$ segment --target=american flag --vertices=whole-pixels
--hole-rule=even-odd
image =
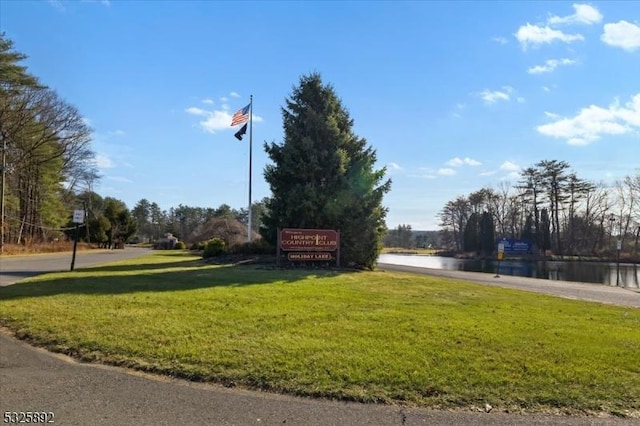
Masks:
[[[231,126],[235,126],[246,122],[249,120],[249,112],[251,104],[248,104],[246,107],[242,108],[235,113],[232,118]]]

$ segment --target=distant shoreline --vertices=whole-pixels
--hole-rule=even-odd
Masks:
[[[486,260],[497,261],[497,259],[491,256],[479,256],[468,253],[457,253],[446,251],[438,251],[431,249],[398,249],[392,248],[390,249],[384,249],[381,254],[407,255],[416,256],[433,256],[454,258],[460,260],[467,260],[471,261]],[[582,256],[573,256],[569,255],[563,256],[558,255],[538,256],[528,255],[526,256],[507,256],[503,261],[543,262],[547,261],[551,262],[555,261],[566,262],[583,262],[606,263],[617,263],[617,259],[608,257]],[[640,264],[640,258],[631,259],[625,258],[619,260],[619,264]]]

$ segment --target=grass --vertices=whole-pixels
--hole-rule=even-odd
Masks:
[[[64,252],[73,250],[73,242],[69,241],[56,241],[45,243],[17,244],[11,244],[5,243],[3,250],[2,256],[23,255]],[[79,243],[77,246],[77,250],[89,250],[96,247],[86,243]]]
[[[488,403],[497,409],[530,411],[603,412],[635,416],[640,412],[640,310],[577,301],[426,276],[386,272],[289,271],[258,269],[254,266],[209,265],[186,253],[162,252],[143,258],[101,267],[38,277],[0,290],[0,323],[34,343],[90,361],[97,361],[192,379],[294,394],[370,402],[397,403],[437,408],[471,407]]]

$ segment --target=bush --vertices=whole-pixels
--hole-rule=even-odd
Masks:
[[[174,249],[179,250],[184,250],[186,247],[185,243],[183,241],[179,241],[175,243],[174,248]]]
[[[231,247],[231,252],[235,254],[251,255],[266,254],[275,254],[276,251],[274,247],[269,244],[265,239],[259,238],[261,239],[254,240],[250,242],[246,242],[241,244],[237,244]]]
[[[215,238],[207,241],[206,246],[203,253],[203,258],[207,258],[219,256],[225,253],[225,242],[221,239]]]
[[[191,245],[190,250],[204,250],[206,247],[206,242],[202,242],[195,242]]]

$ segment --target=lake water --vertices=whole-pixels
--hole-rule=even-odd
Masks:
[[[583,282],[616,286],[617,281],[620,287],[640,288],[640,264],[620,264],[618,271],[616,263],[596,262],[572,262],[550,261],[529,262],[512,260],[500,261],[500,274],[556,280]],[[381,254],[378,261],[382,263],[458,271],[497,273],[497,261],[464,260],[447,257],[411,255]]]

